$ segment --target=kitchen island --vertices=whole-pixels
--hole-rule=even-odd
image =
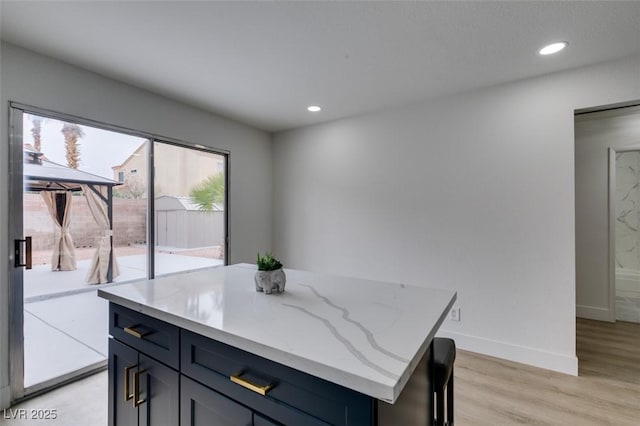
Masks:
[[[433,419],[432,340],[455,300],[455,292],[285,269],[287,280],[285,293],[268,295],[254,291],[255,265],[239,264],[178,274],[100,289],[98,295],[110,301],[109,328],[109,424],[119,426],[143,424],[192,425],[208,424],[251,425],[396,425],[431,424]]]

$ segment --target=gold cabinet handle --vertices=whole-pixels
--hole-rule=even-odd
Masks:
[[[125,402],[133,398],[135,394],[131,393],[130,394],[129,380],[130,374],[130,370],[137,367],[137,365],[131,365],[133,366],[125,367],[124,370],[124,398]]]
[[[138,325],[134,325],[132,326],[123,328],[124,332],[133,336],[140,339],[145,338],[143,337],[151,333],[149,332],[151,331],[146,330],[142,332],[139,331],[134,328],[139,326]]]
[[[243,373],[242,372],[230,376],[230,381],[259,394],[264,396],[272,387],[273,389],[273,384],[261,385],[254,384],[247,380],[240,377]]]
[[[145,400],[147,399],[141,399],[139,396],[139,376],[147,371],[146,369],[144,370],[134,372],[133,379],[133,390],[134,394],[132,395],[133,397],[133,407],[136,408],[140,405],[147,401]]]

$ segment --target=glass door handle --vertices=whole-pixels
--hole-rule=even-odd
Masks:
[[[23,239],[18,239],[14,241],[14,251],[15,267],[25,267],[25,269],[32,269],[32,237],[28,236]],[[25,247],[24,257],[26,262],[22,263],[23,254],[22,249],[22,243]]]

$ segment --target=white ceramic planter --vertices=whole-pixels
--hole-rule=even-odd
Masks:
[[[256,291],[266,293],[264,294],[281,293],[285,291],[286,276],[282,268],[271,271],[256,271],[255,278],[255,283]]]

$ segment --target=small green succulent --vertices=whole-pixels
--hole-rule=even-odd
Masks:
[[[279,269],[283,267],[282,263],[277,260],[269,251],[262,256],[259,252],[257,255],[257,262],[258,270],[263,271],[271,271]]]

